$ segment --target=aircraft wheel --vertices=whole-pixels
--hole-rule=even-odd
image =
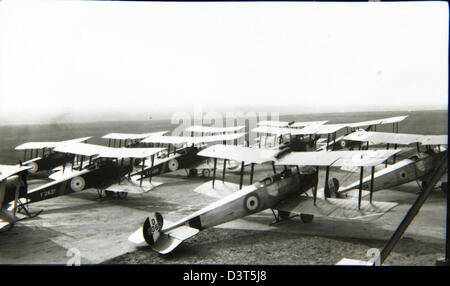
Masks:
[[[448,186],[447,182],[442,182],[440,188],[441,186],[441,189],[446,195],[448,191]]]
[[[170,171],[174,171],[178,170],[179,166],[179,162],[175,159],[171,159],[168,163],[168,167]]]
[[[123,199],[127,198],[128,194],[128,192],[117,192],[117,196],[119,199]]]
[[[209,178],[210,176],[210,170],[208,169],[203,169],[202,172],[203,177]]]
[[[105,191],[105,196],[109,198],[111,198],[115,196],[115,192],[109,191]]]
[[[300,214],[300,217],[303,223],[308,224],[306,223],[311,223],[313,221],[314,215],[306,214]]]
[[[83,190],[85,187],[86,183],[84,178],[80,176],[79,176],[71,179],[70,186],[73,191],[76,192]]]
[[[197,174],[197,169],[189,169],[189,176],[196,176]]]

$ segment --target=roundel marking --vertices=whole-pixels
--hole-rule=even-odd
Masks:
[[[258,196],[254,194],[250,194],[252,195],[248,195],[244,200],[244,205],[247,211],[254,211],[258,209],[260,205],[260,200]]]

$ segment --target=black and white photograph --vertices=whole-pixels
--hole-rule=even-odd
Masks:
[[[223,272],[175,271],[171,279],[208,282],[241,281],[260,283],[271,279],[270,274],[254,266],[334,266],[338,268],[377,266],[449,266],[447,174],[448,144],[449,6],[447,1],[331,1],[95,1],[61,0],[0,0],[0,265],[109,266],[113,265],[180,266],[223,265]]]

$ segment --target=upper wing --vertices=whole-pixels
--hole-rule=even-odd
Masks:
[[[64,141],[52,142],[28,142],[20,145],[15,148],[17,150],[26,150],[35,149],[52,148],[56,147],[62,144],[83,142],[93,137],[81,137],[83,138],[78,138]]]
[[[278,127],[266,126],[260,126],[251,130],[251,131],[256,133],[273,134],[278,135],[291,134],[297,130],[295,129]]]
[[[32,166],[28,166],[12,165],[0,165],[0,182],[9,177],[14,175],[32,168]]]
[[[91,156],[96,155],[100,157],[111,158],[143,158],[148,157],[161,151],[166,149],[162,148],[116,148],[97,145],[92,144],[78,143],[68,144],[59,146],[54,149],[55,151],[74,154],[86,156]]]
[[[310,125],[296,131],[293,135],[302,135],[317,134],[321,135],[324,134],[328,134],[336,132],[344,128],[348,127],[350,126],[346,123],[344,124],[330,124],[324,125],[326,124],[320,125]]]
[[[406,116],[408,115],[404,116],[399,116],[387,118],[379,119],[375,120],[365,121],[353,123],[349,123],[349,127],[353,128],[365,126],[374,125],[384,124],[395,123],[402,121],[409,116]]]
[[[146,138],[141,141],[143,143],[153,143],[172,144],[187,144],[189,141],[191,137],[175,136],[153,136]]]
[[[249,147],[238,146],[230,145],[223,145],[219,144],[217,145],[211,146],[197,153],[200,156],[231,160],[234,160],[240,162],[254,163],[261,164],[265,162],[272,161],[274,160],[274,157],[277,152],[276,150],[261,149],[257,149]]]
[[[401,151],[398,149],[396,150],[372,150],[350,151],[317,152],[291,152],[276,160],[275,165],[299,165],[322,166],[358,166],[362,167],[369,166],[374,166],[383,162],[388,158]]]
[[[398,204],[390,202],[377,202],[361,201],[361,205],[358,209],[358,199],[342,199],[326,198],[328,199],[317,198],[315,206],[314,203],[314,199],[310,197],[302,196],[292,197],[280,203],[274,207],[274,209],[299,214],[311,214],[319,216],[335,217],[339,218],[358,219],[379,216],[387,212]]]
[[[145,143],[152,143],[173,144],[186,144],[190,145],[195,144],[212,142],[223,141],[234,140],[239,138],[245,135],[247,133],[233,133],[229,134],[217,135],[197,137],[177,136],[153,136],[145,139],[140,142]]]
[[[290,122],[284,121],[259,121],[257,124],[257,126],[261,126],[276,127],[285,127],[289,126]]]
[[[101,137],[107,139],[127,140],[143,139],[152,136],[161,136],[169,132],[167,131],[161,131],[157,132],[145,133],[140,134],[126,133],[110,133],[103,136]]]
[[[304,127],[312,125],[322,125],[328,122],[328,120],[324,120],[326,121],[314,121],[300,122],[296,122],[289,126],[292,127],[296,128],[300,127]]]
[[[407,145],[414,143],[421,143],[427,145],[432,145],[447,144],[447,135],[430,135],[410,134],[396,133],[376,132],[359,131],[349,134],[342,139],[347,140],[365,142],[369,141],[375,144],[386,143],[396,144]]]
[[[448,136],[446,135],[425,135],[421,138],[421,142],[420,143],[424,145],[448,145]]]
[[[246,127],[244,126],[222,127],[202,126],[191,126],[187,128],[186,131],[192,132],[196,132],[215,133],[232,132],[236,132]]]
[[[192,144],[206,143],[222,141],[226,141],[238,139],[244,136],[247,133],[234,133],[230,134],[227,134],[210,136],[194,137],[190,137],[191,139],[189,143]]]

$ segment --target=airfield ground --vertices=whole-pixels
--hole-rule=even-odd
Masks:
[[[216,200],[197,193],[192,190],[209,180],[202,178],[186,178],[184,170],[180,170],[173,174],[163,176],[156,179],[164,184],[144,195],[129,195],[126,200],[104,198],[100,199],[94,189],[33,204],[32,209],[45,209],[39,217],[18,223],[11,231],[0,233],[0,262],[4,264],[66,264],[70,257],[69,249],[81,253],[81,264],[95,264],[99,263],[114,264],[128,263],[135,264],[311,264],[334,264],[342,258],[366,259],[367,250],[371,248],[382,248],[417,196],[418,187],[415,182],[393,189],[375,193],[375,199],[381,201],[394,201],[400,203],[391,212],[374,221],[369,222],[344,220],[316,217],[312,224],[304,224],[298,217],[272,226],[273,216],[269,210],[206,230],[186,241],[169,255],[161,256],[147,247],[137,247],[126,240],[128,236],[140,227],[149,212],[160,211],[165,219],[173,221],[193,212]],[[436,259],[443,256],[445,232],[445,195],[437,188],[429,198],[416,218],[387,260],[384,265],[434,265]],[[271,168],[261,167],[255,172],[258,179],[270,174]],[[238,181],[238,175],[227,174],[227,180]],[[339,172],[336,177],[343,179],[343,173]]]
[[[143,195],[129,195],[126,200],[99,198],[96,190],[89,190],[32,204],[31,208],[35,210],[44,209],[43,213],[35,218],[19,222],[10,232],[0,232],[0,264],[66,264],[74,252],[80,252],[82,264],[106,263],[183,264],[190,263],[213,264],[334,264],[342,258],[366,259],[367,250],[371,248],[382,248],[417,197],[418,185],[414,182],[391,189],[378,192],[374,195],[375,200],[398,202],[398,206],[377,220],[371,222],[349,221],[316,217],[312,224],[304,224],[298,217],[270,227],[273,217],[269,210],[203,231],[183,243],[169,255],[161,256],[147,247],[136,247],[127,241],[129,235],[140,227],[149,212],[160,211],[165,219],[173,221],[191,213],[216,200],[192,191],[208,180],[201,178],[186,178],[184,170],[175,173],[153,179],[165,184]],[[16,145],[29,141],[55,141],[87,136],[93,136],[89,143],[105,145],[105,140],[100,137],[110,132],[128,132],[141,133],[164,130],[172,130],[175,126],[167,120],[146,122],[110,122],[9,126],[0,126],[0,164],[16,164],[18,159],[23,158],[23,153],[13,149]],[[427,200],[420,212],[386,261],[384,265],[433,265],[444,253],[446,196],[437,188]],[[354,122],[401,115],[410,115],[400,126],[399,132],[426,134],[448,134],[447,110],[433,111],[390,112],[315,114],[281,116],[280,120],[311,121],[328,119],[331,123]],[[255,177],[259,179],[271,173],[271,168],[256,167]],[[342,185],[358,178],[356,173],[351,179],[342,173],[335,173]],[[377,131],[392,132],[392,125],[380,126]],[[238,175],[227,174],[227,180],[238,182]],[[247,175],[244,183],[249,181]]]

